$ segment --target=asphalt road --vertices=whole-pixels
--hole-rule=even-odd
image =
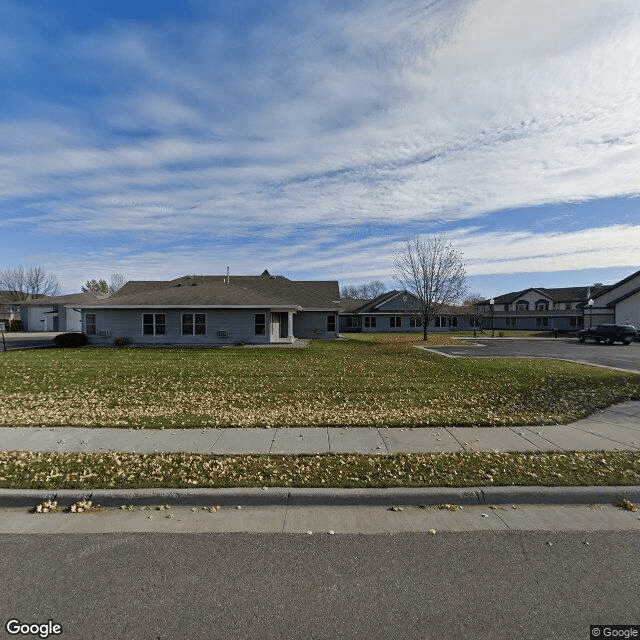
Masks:
[[[61,624],[63,640],[118,639],[309,639],[485,639],[587,640],[590,624],[640,624],[640,532],[555,533],[485,532],[378,535],[310,535],[201,534],[1,535],[0,609],[3,617],[0,638],[9,638],[5,624],[11,617],[22,622]]]
[[[457,357],[488,357],[493,358],[514,357],[537,358],[556,358],[640,372],[640,343],[633,343],[627,346],[618,344],[608,345],[591,342],[580,344],[576,338],[541,339],[503,339],[479,338],[461,341],[460,345],[434,346],[429,350]]]
[[[29,348],[38,348],[46,346],[53,346],[53,338],[60,334],[57,332],[8,332],[4,334],[4,342],[0,336],[0,350],[11,350]]]

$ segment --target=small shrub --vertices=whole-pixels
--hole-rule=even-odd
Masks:
[[[504,337],[504,331],[499,331],[498,334],[499,337]]]
[[[114,343],[116,347],[124,347],[130,344],[130,340],[126,337],[119,337],[114,339]]]
[[[88,341],[87,336],[83,333],[64,333],[57,335],[54,339],[54,344],[58,347],[66,348],[67,347],[78,347],[86,345]]]
[[[17,332],[22,331],[22,328],[21,321],[17,319],[14,319],[9,322],[9,326],[8,328],[9,332]]]

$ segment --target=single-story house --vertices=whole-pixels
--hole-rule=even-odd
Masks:
[[[118,338],[137,345],[159,345],[163,344],[197,346],[245,343],[259,344],[292,343],[295,339],[314,338],[335,338],[338,332],[339,290],[338,281],[294,281],[282,276],[272,276],[266,270],[261,276],[186,276],[166,281],[130,281],[114,294],[104,299],[96,299],[82,305],[82,329],[92,344],[109,344]]]
[[[484,325],[500,330],[506,329],[517,330],[554,330],[565,331],[576,330],[583,326],[583,308],[592,293],[592,287],[546,288],[539,287],[509,293],[494,297],[493,309],[490,300],[485,300],[478,303],[478,310],[489,319]]]
[[[586,303],[584,311],[586,325],[602,323],[631,324],[640,330],[640,271],[638,271],[612,285],[603,287],[591,293],[590,297],[593,302],[593,306]]]
[[[340,316],[340,332],[422,332],[422,321],[419,300],[412,294],[405,290],[400,291],[394,290],[383,294],[370,301],[347,299],[342,300],[342,310]],[[431,322],[427,330],[439,332],[473,329],[473,317],[468,308],[453,306],[445,306],[441,311]]]

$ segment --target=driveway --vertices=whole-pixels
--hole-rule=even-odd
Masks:
[[[539,339],[476,338],[461,340],[459,345],[433,346],[425,349],[448,357],[501,358],[519,357],[524,358],[551,358],[625,370],[640,373],[640,343],[634,343],[628,346],[620,345],[608,345],[589,342],[580,345],[577,338]]]
[[[53,340],[60,332],[10,332],[4,334],[4,344],[0,336],[0,351],[5,350],[12,350],[39,347],[53,346]]]

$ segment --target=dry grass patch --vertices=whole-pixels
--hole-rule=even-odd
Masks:
[[[640,398],[640,376],[557,361],[463,359],[452,361],[413,347],[423,342],[416,335],[361,336],[357,340],[316,342],[306,349],[121,349],[76,349],[12,352],[2,354],[0,374],[0,426],[88,426],[160,428],[299,426],[500,426],[568,423],[619,401]]]
[[[301,455],[297,456],[267,455],[212,456],[200,454],[141,454],[121,453],[87,454],[0,452],[0,486],[6,488],[57,489],[221,487],[321,487],[344,488],[369,487],[549,486],[630,486],[640,484],[640,452],[498,453],[476,453],[466,452],[400,455]]]

